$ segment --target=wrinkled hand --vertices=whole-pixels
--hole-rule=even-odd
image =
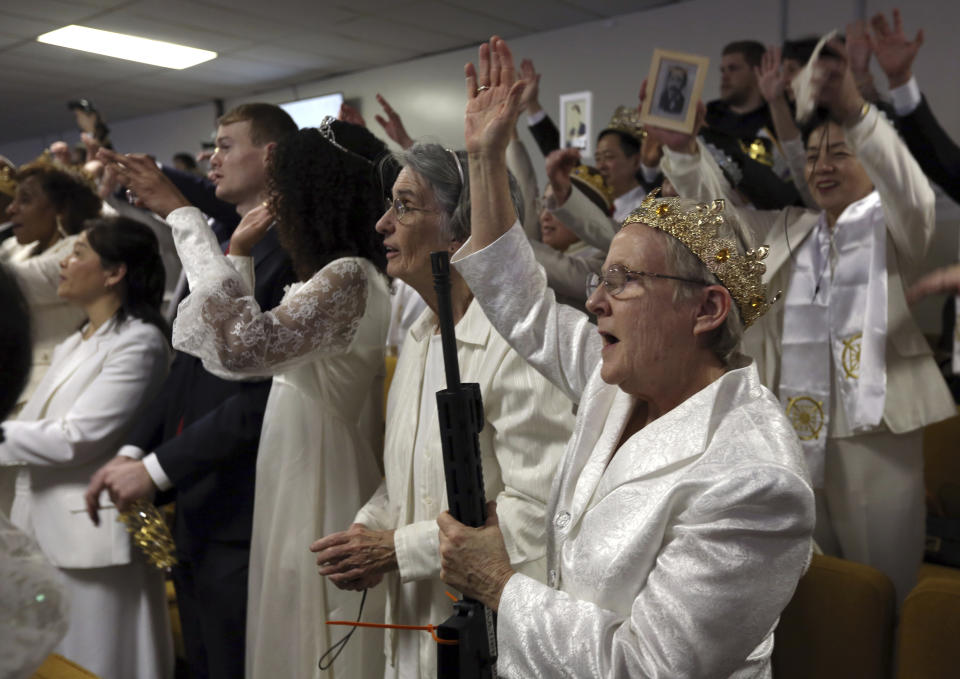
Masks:
[[[490,502],[488,506],[488,518],[483,528],[471,528],[457,521],[446,511],[439,515],[437,521],[439,529],[439,545],[441,560],[441,579],[462,593],[481,602],[494,611],[498,609],[503,590],[513,574],[496,513],[496,503]]]
[[[773,103],[784,96],[787,78],[781,67],[781,47],[769,46],[763,56],[759,67],[754,67],[754,72],[756,76],[761,94],[767,103]]]
[[[348,530],[329,535],[314,542],[310,547],[310,551],[315,552],[320,574],[327,577],[340,589],[357,591],[375,586],[382,580],[383,574],[397,569],[397,565],[393,531],[372,531],[362,524],[355,523]]]
[[[524,107],[529,116],[543,110],[539,100],[539,86],[541,74],[537,73],[531,59],[522,59],[520,67],[520,79],[524,86],[520,102]]]
[[[890,87],[894,88],[906,83],[912,75],[912,64],[918,52],[924,41],[924,31],[919,29],[913,41],[908,40],[904,34],[901,16],[898,9],[893,9],[893,16],[894,25],[892,29],[883,13],[876,14],[870,21],[873,31],[873,35],[869,37],[870,45],[882,69],[888,78]]]
[[[524,86],[523,82],[517,80],[512,53],[504,40],[494,35],[489,42],[480,46],[478,56],[478,67],[469,62],[465,67],[465,74],[467,94],[467,105],[465,115],[465,138],[467,152],[473,154],[503,154],[522,108],[520,101]],[[478,91],[478,87],[487,87],[482,91]]]
[[[415,142],[407,132],[401,118],[395,111],[384,97],[378,93],[376,97],[384,111],[386,118],[378,114],[374,116],[377,121],[383,128],[388,137],[402,148],[407,149],[411,147]]]
[[[275,220],[268,205],[261,204],[247,212],[243,217],[231,236],[229,254],[237,256],[249,256],[254,246],[261,241]]]
[[[157,490],[142,461],[119,455],[95,472],[92,477],[84,496],[88,514],[95,525],[99,525],[99,496],[105,488],[118,511],[125,511],[136,501],[140,499],[152,500]]]
[[[940,268],[925,275],[910,287],[906,293],[907,303],[913,304],[925,297],[937,294],[945,294],[960,295],[960,263],[948,267]]]
[[[829,109],[835,119],[848,126],[859,120],[864,101],[849,65],[849,57],[843,44],[838,38],[827,43],[838,56],[821,56],[816,63],[811,80],[811,84],[815,102]]]
[[[366,123],[363,117],[356,108],[344,102],[343,102],[339,110],[338,115],[338,120],[363,127],[366,127]]]
[[[102,147],[97,154],[97,158],[101,161],[118,176],[120,181],[135,196],[134,205],[150,210],[165,219],[174,209],[191,205],[177,188],[162,172],[151,158],[144,154],[120,154]]]
[[[552,151],[546,158],[545,168],[548,180],[553,190],[553,194],[556,207],[563,205],[569,197],[572,187],[570,176],[571,172],[581,163],[580,150],[571,147]]]

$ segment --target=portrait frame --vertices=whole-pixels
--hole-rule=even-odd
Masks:
[[[666,50],[658,48],[654,50],[647,82],[646,95],[640,111],[641,123],[679,132],[691,133],[694,129],[697,110],[697,102],[701,99],[710,61],[708,57]]]
[[[583,158],[589,158],[592,152],[592,91],[584,91],[560,95],[559,100],[559,120],[560,142],[561,148],[578,147]]]

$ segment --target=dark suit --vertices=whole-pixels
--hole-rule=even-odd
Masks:
[[[896,118],[899,132],[926,175],[940,186],[955,201],[960,203],[960,148],[943,129],[933,114],[924,96],[916,109],[907,115]]]
[[[175,500],[174,537],[180,562],[173,572],[189,666],[195,678],[234,678],[243,676],[248,566],[253,507],[256,456],[264,410],[271,381],[243,382],[222,380],[205,371],[199,359],[179,351],[160,394],[129,436],[128,443],[155,454],[174,489],[160,495],[159,502]],[[270,231],[253,249],[256,282],[255,297],[262,308],[269,309],[280,303],[284,286],[294,280],[290,260],[278,243],[275,231]]]

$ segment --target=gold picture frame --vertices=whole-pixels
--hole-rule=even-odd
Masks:
[[[670,130],[689,133],[694,131],[698,103],[701,98],[710,62],[709,57],[665,50],[657,48],[653,53],[650,71],[647,80],[646,96],[640,111],[640,119],[642,123]]]

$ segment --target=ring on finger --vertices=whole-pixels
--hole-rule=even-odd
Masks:
[[[476,93],[478,94],[486,90],[490,89],[490,85],[481,85],[477,87]]]

